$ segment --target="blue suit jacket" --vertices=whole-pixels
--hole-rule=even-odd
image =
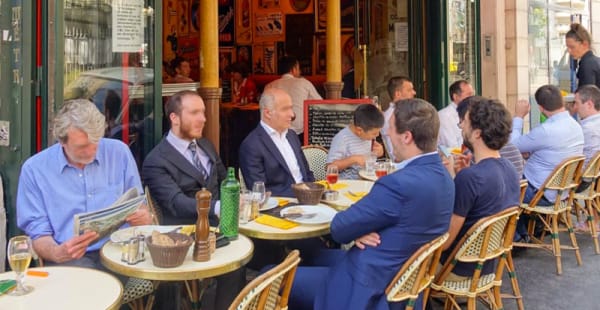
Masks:
[[[295,183],[294,179],[283,157],[263,127],[259,124],[244,140],[240,146],[239,155],[239,161],[245,184],[247,188],[251,189],[254,181],[265,181],[265,186],[267,191],[271,191],[273,196],[278,196],[295,197],[290,185]],[[288,130],[286,137],[292,148],[299,165],[304,182],[310,182],[314,181],[314,176],[302,151],[300,141],[294,131]]]
[[[381,242],[378,247],[368,247],[363,250],[354,247],[349,250],[340,262],[331,267],[323,286],[316,294],[315,309],[388,309],[397,306],[387,303],[384,290],[406,260],[421,246],[448,231],[454,200],[454,185],[452,179],[436,153],[414,159],[404,168],[377,181],[368,195],[346,210],[337,214],[331,224],[331,232],[333,239],[341,243],[347,243],[371,232],[378,232]]]

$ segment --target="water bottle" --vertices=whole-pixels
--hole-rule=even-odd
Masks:
[[[240,184],[235,175],[235,171],[233,167],[228,167],[228,171],[227,178],[221,183],[220,192],[221,211],[220,224],[220,232],[229,239],[233,240],[237,239],[238,235],[239,208],[240,190]]]

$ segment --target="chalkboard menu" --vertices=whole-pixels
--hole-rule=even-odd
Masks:
[[[354,112],[358,105],[366,103],[372,103],[371,99],[341,99],[337,100],[308,100],[304,101],[304,145],[319,145],[329,149],[332,139],[339,131],[352,122]]]

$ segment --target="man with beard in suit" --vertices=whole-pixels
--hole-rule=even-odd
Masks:
[[[196,200],[195,193],[205,187],[212,195],[211,208],[209,214],[209,219],[211,226],[218,226],[219,203],[219,186],[226,176],[226,171],[214,147],[210,141],[202,136],[204,125],[206,121],[204,101],[195,91],[180,91],[168,99],[166,106],[166,112],[171,124],[171,128],[166,136],[162,140],[147,156],[142,166],[143,183],[147,185],[163,216],[161,224],[168,225],[194,224],[197,219]],[[244,285],[244,268],[218,277],[216,304],[216,309],[226,309]]]

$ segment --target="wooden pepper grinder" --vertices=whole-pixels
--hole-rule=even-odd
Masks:
[[[210,209],[211,193],[205,188],[203,188],[196,193],[197,211],[198,216],[197,219],[195,235],[195,242],[193,254],[193,260],[195,261],[202,262],[210,260],[209,232],[209,223],[208,214]]]

